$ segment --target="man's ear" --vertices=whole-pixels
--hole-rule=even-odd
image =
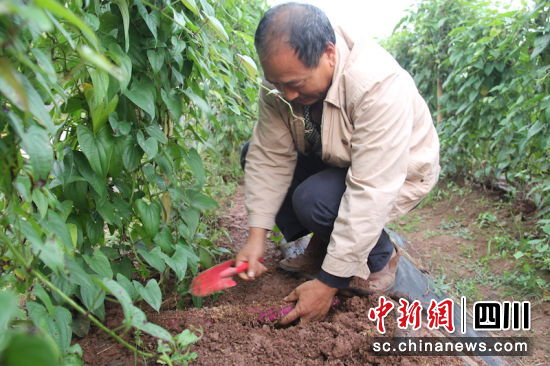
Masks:
[[[324,53],[325,53],[328,59],[330,66],[333,67],[336,65],[336,48],[335,44],[331,43],[329,43]]]

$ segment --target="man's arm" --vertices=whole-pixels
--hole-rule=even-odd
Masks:
[[[245,261],[249,262],[249,267],[247,273],[241,273],[240,278],[247,280],[252,280],[264,273],[267,269],[258,261],[265,254],[265,241],[267,233],[275,224],[275,218],[290,184],[296,162],[296,150],[288,127],[285,123],[280,108],[289,108],[285,105],[281,106],[274,96],[269,96],[263,88],[260,93],[260,102],[259,121],[255,127],[246,160],[245,171],[245,202],[248,214],[249,231],[247,241],[236,257],[236,266]]]
[[[291,182],[297,158],[293,139],[289,127],[283,118],[285,111],[281,109],[290,107],[277,100],[277,96],[269,95],[263,88],[260,92],[259,109],[259,120],[255,127],[246,159],[245,178],[245,202],[248,213],[248,221],[249,227],[259,227],[269,230],[275,225],[275,217],[283,201]]]
[[[368,277],[367,257],[376,243],[406,178],[409,160],[410,139],[413,126],[413,98],[418,97],[416,88],[410,76],[404,72],[391,73],[373,85],[363,86],[359,79],[357,88],[358,92],[353,99],[357,101],[352,118],[354,129],[351,141],[351,164],[346,179],[346,190],[342,199],[323,266],[320,278],[334,276],[345,278],[353,276]]]

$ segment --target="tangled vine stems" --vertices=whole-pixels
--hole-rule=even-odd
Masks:
[[[138,355],[148,358],[155,356],[151,353],[145,352],[138,349],[134,346],[127,342],[92,315],[84,309],[68,296],[60,289],[48,280],[46,276],[39,271],[33,268],[28,264],[26,262],[22,254],[11,244],[9,239],[5,234],[0,232],[0,239],[14,255],[16,260],[25,268],[27,272],[31,274],[49,288],[56,293],[73,308],[87,318],[98,327],[122,345]]]

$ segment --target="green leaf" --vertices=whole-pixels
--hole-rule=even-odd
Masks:
[[[101,282],[104,287],[116,298],[124,309],[125,314],[128,309],[133,306],[132,303],[131,297],[123,287],[115,281],[111,279],[107,280],[102,280]]]
[[[152,279],[147,282],[145,287],[140,283],[136,281],[133,281],[134,286],[137,291],[144,300],[153,308],[158,312],[160,308],[162,300],[162,294],[159,286],[156,279]]]
[[[45,218],[48,208],[48,201],[46,197],[41,191],[40,189],[33,189],[32,194],[32,199],[33,201],[36,205],[40,214],[41,218]]]
[[[161,97],[167,108],[170,114],[174,120],[179,120],[182,113],[182,107],[181,98],[177,96],[174,91],[166,92],[165,89],[161,89]]]
[[[63,218],[54,211],[50,210],[47,215],[47,219],[42,221],[41,223],[44,228],[51,233],[55,234],[60,240],[64,247],[64,250],[71,256],[74,252],[74,248],[72,242],[72,238],[67,225],[64,218]]]
[[[127,277],[120,273],[117,273],[116,277],[117,283],[123,287],[129,295],[131,297],[132,301],[135,301],[138,297],[139,295],[132,283]]]
[[[161,273],[165,271],[165,254],[161,252],[161,248],[157,247],[152,250],[148,252],[142,249],[138,249],[138,253],[144,258],[146,262],[154,268]]]
[[[3,309],[0,312],[0,350],[4,349],[4,342],[6,341],[7,333],[6,331],[11,320],[16,313],[17,307],[16,297],[11,291],[3,290],[0,294],[0,309]]]
[[[106,177],[109,170],[109,166],[113,149],[113,142],[112,137],[109,132],[108,128],[104,126],[98,134],[94,134],[85,125],[79,125],[77,128],[77,135],[80,146],[83,152],[95,173],[102,177]]]
[[[171,334],[168,331],[161,327],[155,324],[148,322],[143,324],[138,327],[137,326],[135,327],[157,338],[164,340],[168,342],[173,343]]]
[[[104,55],[99,53],[95,51],[91,48],[85,45],[79,47],[78,51],[83,60],[96,67],[108,73],[120,81],[124,80],[125,76],[124,72],[118,67],[110,62]]]
[[[19,223],[21,232],[23,233],[25,237],[32,245],[33,251],[36,253],[41,249],[43,244],[42,231],[36,222],[33,220],[31,221],[22,221]]]
[[[64,19],[78,28],[95,49],[99,49],[99,43],[97,38],[95,34],[91,28],[79,18],[69,9],[54,0],[35,0],[34,3],[44,9],[49,11],[56,16]]]
[[[103,289],[97,284],[92,281],[87,282],[89,283],[83,283],[80,288],[80,293],[82,301],[88,310],[88,311],[95,312],[102,307],[105,299],[105,293]],[[90,277],[91,279],[95,277]]]
[[[190,168],[192,172],[194,177],[197,181],[200,187],[204,184],[205,180],[205,171],[203,163],[201,158],[195,148],[190,148],[184,156],[186,161]]]
[[[207,14],[203,12],[203,15],[208,19],[208,23],[217,35],[221,37],[223,41],[228,42],[229,38],[223,26],[219,20],[216,17],[208,15]]]
[[[136,210],[141,221],[144,227],[145,231],[151,238],[155,236],[158,231],[160,224],[160,208],[159,204],[155,201],[148,205],[143,199],[137,199],[135,203]]]
[[[49,328],[51,320],[45,307],[38,303],[29,300],[26,304],[27,311],[29,315],[30,319],[31,319],[35,326],[43,330],[47,333],[49,333]]]
[[[515,252],[513,256],[514,256],[515,259],[518,259],[524,256],[526,254],[521,251],[516,251],[518,252]]]
[[[76,249],[78,241],[78,229],[77,225],[71,223],[67,223],[67,227],[69,231],[70,236],[72,241],[73,248],[75,248]]]
[[[535,58],[545,50],[550,42],[550,34],[545,34],[535,39],[534,44],[535,47],[531,54],[531,59]]]
[[[248,73],[250,77],[255,78],[258,76],[258,70],[256,65],[254,61],[250,56],[239,54],[235,55],[239,58],[243,66]]]
[[[35,179],[46,179],[50,173],[53,163],[54,157],[52,148],[48,134],[43,128],[33,125],[25,132],[21,134],[22,146],[29,156]]]
[[[2,357],[3,365],[10,366],[46,366],[59,365],[59,352],[52,342],[48,342],[48,338],[42,336],[19,333],[12,337],[8,346],[3,352]]]
[[[43,70],[44,74],[51,83],[57,83],[57,77],[55,69],[51,59],[45,52],[38,48],[32,48],[32,52],[36,59],[41,70]]]
[[[104,126],[108,119],[110,114],[113,112],[118,104],[118,95],[115,95],[109,102],[107,99],[107,94],[109,81],[107,73],[97,72],[94,70],[90,70],[90,74],[94,80],[94,85],[84,84],[84,92],[90,111],[92,119],[93,131],[95,134]],[[104,78],[101,78],[100,75],[104,75]]]
[[[71,313],[66,309],[60,306],[55,306],[53,314],[49,314],[43,306],[35,302],[29,301],[26,305],[29,316],[35,325],[53,338],[57,344],[60,350],[64,353],[70,345],[72,333],[70,326],[72,318]]]
[[[178,345],[184,348],[186,348],[190,345],[198,341],[200,338],[189,330],[190,329],[186,329],[183,331],[175,337],[175,339]]]
[[[88,255],[83,255],[83,258],[93,271],[104,278],[113,278],[113,273],[110,264],[109,260],[101,251],[96,249],[94,252],[92,257],[86,256]]]
[[[159,50],[148,50],[147,52],[147,56],[150,63],[153,71],[154,73],[158,73],[162,68],[164,64],[164,54],[161,49]]]
[[[67,269],[68,279],[70,283],[81,286],[85,286],[92,287],[93,283],[91,277],[91,275],[86,272],[78,262],[74,260],[69,258],[66,262]]]
[[[65,38],[72,49],[76,49],[76,44],[71,35],[64,27],[52,14],[48,13],[47,15],[49,19],[55,26],[59,31]]]
[[[133,171],[139,167],[141,160],[143,154],[136,141],[133,136],[128,136],[124,143],[123,163],[125,168],[129,171]]]
[[[91,322],[88,317],[85,317],[81,314],[77,314],[76,318],[72,322],[71,326],[73,333],[79,337],[83,338],[84,337],[88,334],[90,330],[90,326]],[[66,364],[63,366],[67,366]]]
[[[196,15],[199,15],[199,10],[197,7],[195,0],[181,0],[181,1],[187,9],[188,9],[193,13]]]
[[[116,62],[119,67],[122,74],[122,79],[119,79],[120,87],[121,91],[124,92],[127,90],[127,87],[131,80],[132,74],[132,60],[122,49],[118,44],[113,42],[109,44],[108,49],[108,55]]]
[[[39,254],[39,257],[45,265],[49,267],[52,271],[58,273],[62,273],[64,268],[64,255],[62,246],[57,239],[48,239]]]
[[[143,311],[135,306],[131,304],[128,306],[124,307],[125,323],[140,329],[146,324],[146,317]]]
[[[195,235],[195,232],[199,224],[200,216],[200,211],[191,207],[186,207],[182,210],[181,211],[181,215],[186,224],[189,231],[190,239]]]
[[[158,125],[154,124],[149,126],[145,129],[148,134],[152,137],[156,139],[159,143],[164,144],[166,144],[168,141],[167,137],[165,136],[163,132]]]
[[[158,151],[158,143],[156,139],[152,137],[145,139],[144,135],[143,135],[142,131],[138,131],[137,136],[137,141],[139,145],[143,150],[145,152],[149,159],[152,159],[157,155]]]
[[[148,80],[141,80],[143,81],[133,83],[132,88],[128,90],[124,93],[131,101],[150,115],[151,119],[155,119],[155,89],[153,84]]]
[[[0,91],[15,105],[20,109],[24,111],[29,111],[29,102],[24,88],[18,78],[18,74],[12,67],[8,59],[2,57],[0,60]]]
[[[162,249],[164,253],[165,252],[171,254],[174,250],[174,244],[172,235],[170,232],[170,230],[165,227],[154,237],[154,243],[158,245],[158,248],[153,249],[157,249],[159,250]]]
[[[212,109],[205,99],[200,96],[196,94],[190,89],[186,89],[184,92],[195,105],[202,111],[206,114],[210,114],[212,113]]]
[[[41,300],[44,305],[49,313],[53,313],[54,311],[54,307],[49,295],[41,285],[37,283],[38,284],[35,284],[33,289],[33,293],[37,298]]]
[[[130,132],[132,128],[132,124],[129,122],[123,121],[119,121],[115,118],[113,114],[112,113],[109,117],[109,121],[112,129],[115,134],[115,136],[127,136]],[[122,149],[124,149],[125,144],[116,144],[116,146],[122,146]],[[122,155],[124,154],[120,154],[120,158],[122,161]]]
[[[72,335],[71,323],[72,321],[72,316],[69,310],[61,306],[56,306],[54,312],[54,322],[56,326],[57,333],[54,337],[62,353],[66,352],[70,346]]]
[[[129,9],[128,4],[126,0],[114,0],[114,1],[117,5],[118,6],[122,16],[123,22],[125,41],[125,51],[128,52],[129,48]]]
[[[527,139],[529,139],[536,135],[537,134],[544,128],[546,127],[546,124],[540,120],[530,127],[528,132]]]
[[[170,268],[174,271],[179,281],[182,281],[185,277],[188,265],[188,252],[181,245],[177,245],[176,250],[174,254],[171,258],[166,259],[166,262]]]
[[[199,192],[195,191],[189,191],[189,204],[194,207],[202,211],[206,210],[210,210],[218,208],[218,204],[211,198]]]
[[[142,2],[138,1],[136,4],[138,8],[138,11],[156,40],[157,40],[157,28],[159,23],[160,17],[158,10],[153,9],[149,12]]]
[[[40,95],[26,78],[24,75],[16,74],[19,81],[23,86],[28,103],[28,110],[36,119],[49,133],[53,135],[56,134],[58,128],[53,123],[50,115]],[[17,116],[12,113],[8,113],[9,116],[14,128],[20,136],[23,134],[22,129],[22,124]],[[8,92],[8,98],[15,98],[13,95],[10,97],[10,87],[5,79],[0,77],[0,89],[4,92]],[[12,100],[14,104],[17,102]]]
[[[107,195],[107,190],[106,183],[105,179],[100,178],[90,167],[89,162],[81,152],[77,152],[74,154],[75,160],[78,163],[77,168],[82,177],[94,190],[101,198]]]

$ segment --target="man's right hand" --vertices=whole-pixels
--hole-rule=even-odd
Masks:
[[[248,237],[246,243],[236,256],[236,261],[235,266],[239,266],[242,262],[248,262],[248,270],[239,274],[239,277],[244,280],[253,280],[267,271],[267,269],[259,260],[264,256],[265,250],[265,239],[267,235],[267,230],[262,228],[256,228],[254,227],[249,229]]]

